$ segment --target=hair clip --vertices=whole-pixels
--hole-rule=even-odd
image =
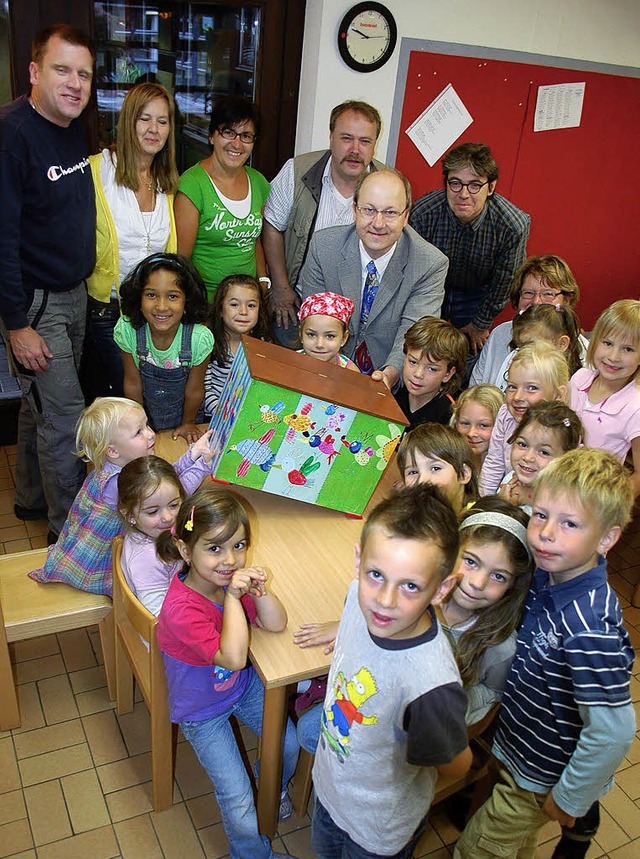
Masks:
[[[562,422],[565,427],[569,428],[570,426],[570,421],[569,419],[565,417]]]
[[[175,522],[174,525],[171,526],[170,532],[173,537],[177,536],[176,535],[176,531]]]
[[[560,312],[562,308],[562,305],[558,304],[555,305],[555,310],[558,312]]]
[[[194,523],[194,514],[195,508],[193,505],[191,508],[190,515],[188,521],[184,524],[184,529],[190,532],[193,531]]]

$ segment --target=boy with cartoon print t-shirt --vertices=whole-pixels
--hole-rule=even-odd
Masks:
[[[454,513],[432,486],[409,487],[376,507],[366,523],[358,555],[359,577],[350,585],[335,644],[313,773],[317,798],[312,827],[312,847],[320,858],[335,854],[337,844],[348,851],[351,841],[363,857],[395,856],[399,851],[411,850],[422,832],[433,795],[438,771],[463,776],[471,762],[465,722],[466,698],[448,640],[437,622],[432,604],[440,601],[456,582],[449,574],[457,553],[457,525]],[[409,516],[413,533],[409,537],[405,529]],[[422,524],[431,520],[425,531]]]

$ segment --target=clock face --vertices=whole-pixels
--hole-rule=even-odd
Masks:
[[[356,5],[346,14],[340,26],[338,37],[338,44],[340,53],[345,62],[352,68],[359,71],[374,71],[386,63],[395,48],[397,33],[396,24],[390,12],[380,4],[372,2],[365,2]]]

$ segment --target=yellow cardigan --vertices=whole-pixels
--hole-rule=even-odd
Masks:
[[[119,256],[118,239],[114,221],[109,208],[100,175],[100,165],[102,158],[102,152],[89,157],[93,177],[96,201],[96,267],[87,281],[88,293],[96,300],[105,303],[110,302],[112,286],[115,281],[119,293]],[[170,233],[164,252],[175,253],[177,249],[177,237],[173,206],[173,195],[167,195],[170,221]]]

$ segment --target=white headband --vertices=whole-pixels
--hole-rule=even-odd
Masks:
[[[522,524],[506,514],[490,511],[474,513],[459,524],[459,530],[475,525],[488,525],[496,527],[505,531],[516,537],[521,543],[531,558],[531,554],[526,537],[527,533],[525,528]]]

